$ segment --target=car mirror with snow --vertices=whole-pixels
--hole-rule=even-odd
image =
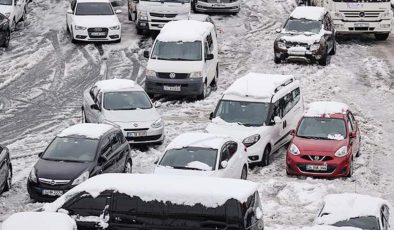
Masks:
[[[350,137],[351,138],[356,138],[356,132],[354,131],[352,133],[351,131],[349,135]]]
[[[147,50],[145,50],[143,54],[143,55],[145,58],[149,58],[149,54],[151,53]]]
[[[227,167],[228,165],[228,161],[222,161],[221,164],[221,166],[223,169]]]
[[[116,10],[115,11],[116,14],[121,14],[122,12],[122,10],[118,10],[120,9]]]
[[[212,120],[213,118],[213,113],[212,111],[209,115],[209,119]]]
[[[67,14],[73,14],[73,10],[72,9],[68,9],[67,12]]]
[[[290,135],[294,136],[296,132],[295,131],[293,128],[291,131],[290,129]]]
[[[281,29],[279,28],[278,27],[275,31],[277,32],[275,33],[281,33]]]
[[[205,58],[205,60],[213,60],[214,58],[214,54],[207,54]]]
[[[274,119],[275,124],[279,124],[282,123],[282,119],[278,116],[275,116]]]

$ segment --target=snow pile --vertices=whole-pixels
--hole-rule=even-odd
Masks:
[[[162,29],[157,37],[157,40],[165,42],[172,42],[177,41],[190,42],[199,41],[203,40],[204,35],[210,32],[214,28],[213,24],[207,22],[203,22],[194,20],[180,20],[178,21],[172,21],[167,23]]]
[[[345,193],[341,194],[335,194],[327,195],[324,199],[324,207],[321,213],[321,216],[318,217],[316,221],[319,224],[334,224],[334,223],[352,218],[364,216],[380,216],[380,210],[382,205],[390,206],[386,201],[380,198],[364,195],[352,193]]]
[[[222,205],[229,199],[235,199],[242,203],[247,201],[248,197],[258,190],[258,184],[250,181],[231,179],[205,177],[173,176],[150,174],[104,174],[90,178],[85,182],[75,187],[60,197],[55,202],[44,205],[44,210],[49,211],[57,211],[68,200],[78,193],[85,192],[89,193],[91,196],[96,197],[105,190],[114,190],[131,196],[137,196],[145,201],[151,201],[156,200],[164,202],[168,201],[174,204],[194,205],[199,203],[207,207],[216,207]]]
[[[316,117],[329,116],[333,114],[346,114],[349,108],[346,104],[338,102],[330,101],[319,101],[321,102],[316,102],[310,103],[307,107],[307,109],[304,116],[312,117]]]
[[[210,166],[202,162],[198,161],[194,161],[189,163],[185,166],[187,167],[200,169],[206,171],[210,171],[213,169]]]
[[[192,133],[186,133],[182,134],[177,137],[167,146],[167,150],[170,149],[180,149],[186,147],[199,147],[204,148],[221,149],[224,143],[228,141],[231,138],[223,135],[207,133],[194,133],[190,132]]]
[[[126,89],[132,89],[136,87],[136,89],[141,89],[134,81],[126,79],[108,79],[110,80],[105,80],[99,81],[94,85],[97,86],[100,91],[118,91]]]
[[[325,13],[325,9],[322,7],[317,7],[303,6],[299,6],[301,7],[296,7],[294,11],[291,13],[290,17],[296,19],[304,19],[318,21],[323,17]]]
[[[45,229],[50,230],[76,230],[77,228],[75,221],[67,215],[62,213],[40,212],[20,212],[22,213],[17,213],[10,216],[2,225],[2,230],[41,230]]]
[[[329,134],[327,138],[333,140],[344,140],[344,136],[343,136],[340,134]]]
[[[60,137],[81,136],[92,139],[98,139],[104,134],[110,130],[114,128],[113,126],[106,124],[82,123],[84,124],[77,124],[70,127],[64,130],[56,136]]]

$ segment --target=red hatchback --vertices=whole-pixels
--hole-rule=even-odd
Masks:
[[[287,151],[286,162],[286,171],[288,175],[316,176],[319,177],[338,177],[345,176],[350,177],[353,172],[353,162],[354,156],[358,156],[360,148],[360,142],[361,138],[359,128],[356,120],[346,104],[335,102],[314,102],[309,105],[303,117],[300,121],[297,128],[293,133],[293,138]]]

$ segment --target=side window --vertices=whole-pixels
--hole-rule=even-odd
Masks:
[[[209,53],[212,53],[213,51],[213,47],[214,49],[213,44],[213,42],[211,32],[207,37],[207,42]]]
[[[226,144],[222,149],[221,154],[221,159],[219,163],[221,163],[223,161],[228,161],[230,159],[230,155],[229,150]]]
[[[283,108],[283,115],[285,115],[292,109],[294,105],[293,100],[293,96],[291,91],[289,94],[288,94],[284,97],[283,98],[284,103]]]
[[[349,113],[347,114],[348,122],[349,130],[350,132],[354,131],[354,127],[355,129],[353,121],[351,118]]]
[[[105,136],[102,140],[101,144],[100,145],[100,156],[108,156],[110,153],[111,147],[110,140],[108,136]]]
[[[96,86],[95,86],[91,88],[90,91],[90,95],[93,101],[96,102],[97,90],[98,90]]]
[[[325,30],[329,30],[327,16],[325,15],[323,20],[324,28]]]
[[[70,212],[71,215],[90,216],[96,216],[100,215],[105,208],[109,204],[111,197],[111,196],[100,195],[100,196],[94,198],[89,194],[83,194],[78,198],[73,200],[69,203],[66,203],[62,208]]]
[[[3,149],[2,145],[1,147],[0,145],[0,155],[2,153]]]
[[[300,88],[296,88],[296,89],[292,91],[293,101],[294,107],[300,100]]]
[[[238,147],[237,143],[233,142],[230,142],[227,146],[230,158],[236,153]]]
[[[355,119],[352,113],[349,111],[348,116],[348,117],[353,125],[354,128],[356,128],[356,124]]]
[[[386,214],[386,209],[384,205],[381,209],[381,218],[383,230],[388,230],[388,216]]]
[[[208,46],[208,43],[206,42],[204,42],[204,54],[206,57],[209,53],[210,54]]]
[[[96,101],[96,103],[99,107],[100,109],[101,107],[102,98],[102,94],[100,91],[97,96],[95,103]]]

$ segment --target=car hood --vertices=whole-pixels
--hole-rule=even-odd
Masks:
[[[216,176],[216,171],[209,171],[191,170],[173,169],[173,168],[162,166],[157,166],[154,171],[154,174],[169,175],[173,175],[192,176]]]
[[[149,59],[147,67],[148,70],[152,70],[156,72],[166,72],[185,73],[189,73],[201,71],[203,70],[203,61],[173,61],[163,60]]]
[[[0,13],[4,14],[7,13],[11,12],[12,10],[12,6],[0,5]]]
[[[90,27],[110,27],[118,25],[120,25],[120,23],[116,15],[105,15],[101,16],[75,16],[75,20],[74,18],[75,23],[77,26]]]
[[[298,137],[294,137],[292,143],[296,145],[302,153],[330,153],[334,154],[337,150],[343,146],[347,146],[347,141],[346,139],[342,140],[328,140],[308,139]]]
[[[174,14],[184,14],[189,13],[191,9],[190,4],[186,3],[175,3],[167,2],[164,4],[158,1],[156,2],[140,1],[139,4],[138,8],[140,11],[144,11],[157,13]]]
[[[237,139],[242,142],[244,139],[255,134],[259,134],[264,133],[264,129],[266,129],[267,128],[263,126],[259,127],[248,127],[241,125],[240,125],[233,123],[225,123],[221,124],[221,123],[212,122],[207,126],[206,130],[210,133],[228,135],[233,137]]]
[[[317,34],[312,34],[294,33],[295,34],[287,33],[281,33],[278,38],[277,40],[279,40],[293,43],[306,44],[311,45],[311,44],[320,42],[321,39],[323,35],[321,33]]]
[[[155,108],[150,108],[152,109],[147,109],[125,110],[119,110],[115,111],[111,110],[105,110],[104,115],[105,119],[114,122],[153,122],[159,119],[160,117],[159,113],[157,112]]]
[[[41,178],[59,180],[73,180],[80,176],[84,171],[92,169],[93,162],[72,162],[56,161],[52,161],[43,159],[39,159],[35,166],[37,178]]]

